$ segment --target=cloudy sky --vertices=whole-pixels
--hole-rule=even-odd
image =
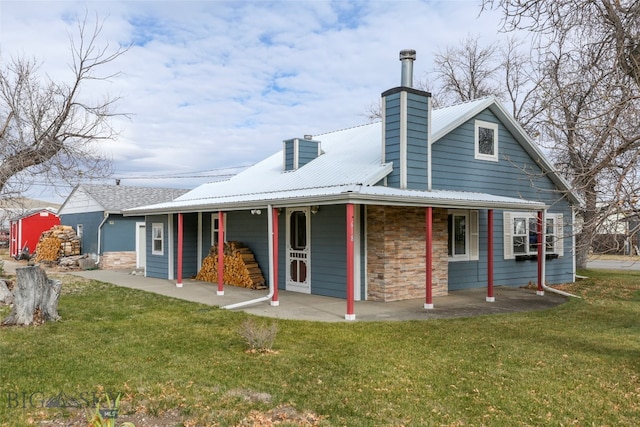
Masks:
[[[415,77],[421,79],[432,66],[430,56],[472,34],[487,40],[498,38],[499,14],[486,12],[479,16],[479,0],[419,1],[205,1],[0,1],[0,57],[22,56],[37,58],[42,70],[54,79],[69,80],[69,35],[77,34],[76,23],[88,13],[89,21],[105,20],[98,44],[111,47],[131,45],[130,49],[104,72],[119,71],[123,74],[99,88],[106,94],[121,98],[117,111],[130,114],[130,120],[119,119],[113,123],[121,132],[118,139],[104,144],[105,151],[114,159],[114,179],[120,177],[122,184],[191,188],[231,171],[227,168],[250,165],[280,150],[284,139],[318,134],[367,123],[366,110],[387,89],[400,85],[399,50],[416,49]],[[70,189],[59,187],[55,193],[38,185],[30,196],[52,201],[62,201]]]

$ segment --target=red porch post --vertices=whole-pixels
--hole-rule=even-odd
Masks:
[[[543,296],[544,294],[543,283],[544,279],[543,274],[544,252],[543,252],[545,241],[544,243],[543,222],[543,211],[538,211],[537,230],[537,258],[538,256],[537,271],[538,276],[537,283],[537,295]]]
[[[177,276],[176,287],[183,287],[182,279],[183,273],[183,213],[178,213],[178,227],[177,258]]]
[[[493,287],[494,285],[494,270],[493,272],[494,264],[494,227],[494,213],[492,209],[488,209],[488,220],[487,253],[487,281],[487,293],[486,302],[495,302],[494,291]]]
[[[221,210],[218,213],[218,278],[218,284],[217,295],[221,296],[224,295],[223,279],[224,275],[224,214]]]
[[[277,208],[273,208],[273,222],[272,226],[273,238],[273,264],[271,267],[273,270],[273,294],[271,302],[272,306],[279,306],[278,295],[278,244],[279,246],[278,237],[278,217],[279,213]]]
[[[347,291],[347,311],[345,315],[345,320],[355,320],[356,316],[354,310],[354,285],[355,287],[354,278],[354,205],[350,203],[346,205],[347,247],[346,259],[347,267],[347,273],[346,283]]]
[[[433,208],[430,206],[426,208],[426,232],[425,236],[426,244],[426,257],[425,261],[426,275],[426,298],[424,306],[425,309],[433,309],[432,287],[433,283],[433,273],[432,269],[433,265],[433,258],[432,254],[433,246],[433,229],[432,231]]]

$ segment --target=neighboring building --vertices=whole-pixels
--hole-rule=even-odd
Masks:
[[[54,226],[60,224],[60,219],[54,210],[48,209],[35,209],[27,212],[21,216],[10,220],[10,242],[9,246],[10,252],[10,256],[17,257],[24,250],[28,250],[29,254],[34,254],[42,232],[49,230]]]
[[[625,255],[640,255],[640,221],[638,216],[637,209],[625,211],[616,209],[609,210],[607,204],[600,207],[602,220],[596,230],[596,234],[594,235],[591,249],[594,254]]]
[[[94,256],[102,268],[135,268],[144,266],[145,252],[145,225],[143,216],[125,218],[122,214],[122,210],[152,203],[168,202],[188,191],[183,189],[103,185],[79,184],[74,188],[60,208],[59,213],[63,225],[72,226],[80,238],[82,252]]]
[[[18,218],[31,211],[39,209],[47,209],[56,212],[60,205],[58,204],[40,200],[23,197],[9,197],[0,200],[0,230],[9,230],[10,220]]]
[[[283,150],[225,181],[205,184],[170,202],[128,210],[125,215],[146,215],[147,239],[146,276],[173,279],[181,286],[182,279],[196,274],[211,245],[224,241],[241,241],[251,249],[274,290],[272,300],[275,305],[278,289],[347,299],[346,319],[354,319],[353,300],[392,301],[424,297],[426,309],[432,307],[431,297],[459,289],[487,287],[487,301],[493,300],[493,285],[521,286],[546,280],[548,284],[571,282],[575,277],[572,231],[573,206],[581,202],[522,128],[495,98],[481,99],[432,111],[430,94],[411,87],[412,52],[402,52],[402,85],[382,93],[382,122],[319,135],[284,140]]]

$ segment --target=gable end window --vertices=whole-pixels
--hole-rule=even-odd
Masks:
[[[477,120],[475,122],[475,159],[493,161],[498,161],[498,125],[499,124]]]
[[[164,251],[163,245],[164,239],[163,240],[164,230],[164,225],[161,223],[152,223],[152,255],[163,255]]]
[[[478,225],[478,211],[460,210],[448,210],[448,253],[450,261],[461,261],[478,260],[479,256]]]
[[[538,220],[536,212],[503,212],[504,230],[504,259],[515,259],[520,256],[533,256],[537,255],[538,245]],[[546,217],[545,236],[545,252],[547,256],[554,255],[560,257],[564,255],[563,238],[563,214],[553,214],[547,213]]]

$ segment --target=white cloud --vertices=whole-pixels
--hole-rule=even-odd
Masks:
[[[25,54],[40,59],[43,70],[54,78],[67,78],[70,58],[68,33],[75,34],[75,17],[88,13],[90,23],[96,14],[105,20],[100,42],[112,46],[134,43],[129,51],[106,69],[105,73],[121,71],[122,75],[107,84],[96,85],[96,92],[122,97],[118,107],[119,111],[131,114],[130,120],[118,120],[114,123],[122,132],[119,140],[105,147],[112,152],[117,177],[123,178],[123,184],[139,185],[140,181],[128,182],[126,176],[161,175],[218,169],[224,167],[254,163],[280,149],[283,139],[326,132],[363,123],[365,110],[385,90],[400,84],[399,50],[406,48],[417,49],[415,75],[420,78],[431,66],[430,57],[433,52],[458,41],[470,33],[493,39],[497,35],[500,16],[488,12],[479,17],[479,1],[432,1],[314,2],[128,1],[4,1],[0,3],[0,54],[5,57]],[[203,180],[155,181],[159,186],[194,186]]]

